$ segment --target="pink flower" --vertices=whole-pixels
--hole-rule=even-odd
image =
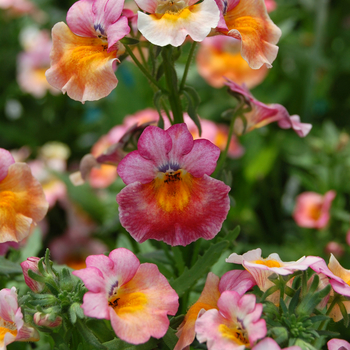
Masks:
[[[127,17],[121,16],[124,0],[79,0],[69,10],[67,16],[67,25],[62,22],[57,23],[52,29],[53,45],[51,56],[51,68],[45,73],[49,83],[73,99],[83,102],[97,100],[107,96],[117,85],[118,81],[114,72],[114,66],[120,46],[118,41],[130,32]]]
[[[147,263],[141,264],[135,255],[130,250],[119,248],[112,251],[107,258],[105,255],[91,255],[86,260],[87,269],[75,271],[72,273],[82,279],[88,291],[84,296],[82,307],[86,316],[110,320],[116,335],[124,341],[134,344],[146,343],[151,337],[160,338],[164,336],[169,326],[169,321],[167,315],[175,315],[179,306],[177,294],[171,287],[165,277],[159,271],[156,265]]]
[[[138,142],[138,150],[130,153],[121,161],[118,167],[118,173],[127,186],[117,195],[117,201],[119,205],[119,215],[121,223],[137,242],[143,242],[148,239],[161,240],[172,245],[186,245],[200,238],[211,239],[219,232],[230,208],[228,193],[231,189],[222,182],[208,176],[214,171],[220,152],[218,148],[207,140],[202,139],[194,141],[185,124],[175,124],[166,131],[154,126],[148,126],[141,135]]]
[[[313,192],[305,192],[299,195],[296,200],[296,204],[293,215],[295,221],[300,227],[313,228],[321,229],[327,226],[330,218],[330,214],[329,213],[332,202],[336,196],[336,192],[330,189],[325,195],[321,195],[317,193]]]
[[[267,332],[265,320],[260,318],[262,313],[263,308],[263,304],[256,304],[256,296],[247,294],[242,296],[238,293],[234,291],[224,291],[221,295],[217,303],[218,309],[212,309],[205,312],[202,316],[198,318],[195,325],[196,337],[200,343],[207,342],[207,346],[208,350],[242,350],[246,347],[252,347],[258,339],[264,338]]]
[[[240,53],[241,44],[239,40],[228,36],[219,36],[207,37],[200,45],[196,59],[199,74],[213,87],[218,88],[224,86],[226,82],[226,78],[231,80],[239,84],[245,84],[249,88],[253,88],[262,82],[266,77],[268,70],[265,64],[258,69],[252,69],[242,57]]]
[[[300,137],[304,137],[308,134],[312,127],[312,124],[300,123],[300,117],[296,115],[290,116],[286,109],[282,105],[276,104],[266,105],[255,99],[245,86],[241,86],[232,81],[228,80],[226,85],[229,87],[233,95],[237,95],[245,100],[247,105],[251,107],[251,112],[245,113],[244,117],[246,121],[246,128],[244,128],[244,122],[239,118],[236,119],[234,127],[237,134],[240,134],[249,132],[256,128],[259,128],[271,123],[277,121],[279,126],[283,129],[292,128]]]
[[[337,339],[335,338],[328,341],[327,346],[328,350],[350,350],[350,343],[342,339]]]
[[[46,214],[48,209],[48,205],[40,183],[34,178],[28,165],[23,163],[16,163],[10,153],[6,150],[0,148],[0,215],[1,219],[0,228],[0,243],[11,241],[18,242],[22,240],[30,234],[37,222],[43,219]]]
[[[39,270],[38,265],[39,260],[40,262],[40,258],[36,257],[30,257],[25,261],[20,264],[22,269],[25,281],[25,282],[30,289],[34,292],[39,293],[45,288],[45,284],[41,282],[39,282],[31,278],[28,274],[28,270],[32,270],[35,274],[42,275]]]
[[[271,12],[275,10],[277,6],[276,2],[274,1],[276,0],[265,0],[265,4],[267,11],[267,12]]]
[[[2,9],[7,10],[10,15],[15,17],[20,16],[27,15],[25,14],[31,15],[33,19],[40,23],[43,23],[47,18],[46,14],[37,8],[33,2],[29,0],[0,0],[0,9]]]
[[[241,55],[248,63],[251,68],[258,69],[264,64],[269,68],[272,66],[271,64],[277,56],[278,48],[276,45],[281,35],[281,30],[272,22],[267,13],[264,0],[247,0],[243,1],[237,0],[215,0],[220,10],[220,20],[216,30],[221,34],[228,35],[241,41]]]
[[[298,346],[293,346],[281,349],[277,342],[274,339],[270,338],[267,337],[257,343],[252,349],[253,350],[300,350],[302,349]]]
[[[138,11],[138,28],[144,37],[154,45],[165,46],[169,44],[173,46],[180,46],[188,35],[195,41],[202,41],[210,33],[211,29],[217,26],[219,19],[219,10],[214,0],[206,0],[196,4],[197,0],[136,0],[137,4],[145,13]]]
[[[217,304],[221,294],[226,290],[236,291],[239,295],[243,295],[247,291],[252,288],[255,284],[253,277],[246,271],[236,270],[225,273],[220,280],[215,274],[209,272],[204,288],[199,298],[196,303],[192,305],[186,314],[184,320],[179,327],[176,335],[180,338],[173,350],[182,350],[188,347],[195,339],[195,324],[197,319],[206,311],[212,309],[218,309]]]
[[[17,301],[17,295],[16,288],[12,287],[11,289],[4,289],[0,290],[0,350],[6,350],[7,345],[15,341],[39,341],[39,335],[37,331],[23,322],[23,315]]]
[[[44,314],[40,312],[36,312],[33,317],[33,320],[35,324],[42,327],[55,328],[60,326],[62,322],[62,318],[60,316],[56,316],[52,321],[50,318],[51,314]]]

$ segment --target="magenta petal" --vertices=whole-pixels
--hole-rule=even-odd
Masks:
[[[130,28],[128,24],[128,20],[127,17],[123,16],[120,19],[111,25],[108,26],[106,30],[108,39],[108,49],[109,49],[113,50],[116,43],[130,32]]]
[[[136,4],[144,11],[148,13],[155,13],[156,9],[158,5],[158,1],[156,0],[135,0]]]
[[[113,24],[117,22],[121,15],[124,5],[124,1],[114,0],[95,0],[93,4],[93,12],[95,16],[94,23],[95,26],[99,25],[101,27],[106,31],[108,31],[108,27]]]
[[[86,316],[92,317],[100,319],[109,319],[109,311],[108,300],[106,295],[104,292],[98,293],[86,292],[83,298],[83,303],[81,307],[82,307]]]
[[[172,147],[172,141],[170,135],[165,131],[157,127],[153,126],[148,126],[143,132],[140,137],[138,141],[138,150],[140,155],[146,159],[154,161],[154,162],[158,168],[168,165],[168,154]]]
[[[85,285],[89,290],[90,291],[96,293],[106,290],[104,278],[103,274],[98,268],[94,267],[86,267],[88,268],[73,271],[72,274],[78,277],[83,281]]]
[[[195,177],[202,177],[204,174],[209,175],[215,170],[217,161],[220,155],[220,149],[208,140],[204,139],[198,139],[193,142],[193,147],[190,153],[187,154],[183,157],[181,165],[183,169],[184,169]]]
[[[8,169],[10,165],[11,165],[16,162],[15,161],[10,152],[4,149],[0,148],[0,181],[1,181],[6,177],[8,173]]]
[[[117,170],[120,177],[126,185],[128,185],[134,182],[140,182],[143,184],[149,183],[155,178],[158,171],[154,161],[143,158],[138,151],[134,151],[125,156],[119,164]]]
[[[79,36],[86,37],[95,37],[94,20],[94,15],[92,10],[92,6],[95,0],[81,0],[74,3],[69,10],[67,14],[66,20],[69,27],[72,32]]]
[[[342,339],[338,339],[334,338],[335,339],[331,339],[327,344],[328,350],[350,350],[350,343]]]
[[[256,283],[254,278],[248,271],[244,270],[232,270],[224,274],[220,280],[219,289],[220,293],[222,293],[226,290],[236,291],[241,296],[253,287]]]

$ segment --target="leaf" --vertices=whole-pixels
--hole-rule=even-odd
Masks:
[[[92,332],[82,320],[77,319],[77,323],[76,324],[79,332],[82,338],[88,343],[96,349],[102,350],[106,350],[106,346],[102,345],[100,342]]]
[[[20,257],[22,263],[24,261],[29,257],[33,257],[37,256],[39,252],[42,248],[42,239],[43,241],[41,230],[37,227],[32,234],[28,237],[27,243],[23,249],[21,249],[21,253]]]
[[[182,274],[185,268],[185,264],[181,250],[179,247],[174,246],[174,247],[171,248],[173,253],[176,266],[176,267],[178,271],[180,276]]]
[[[163,96],[163,92],[160,90],[159,90],[154,94],[153,101],[153,102],[158,112],[159,116],[158,127],[162,128],[163,130],[164,126],[164,121],[163,117],[162,112],[161,100]]]
[[[186,86],[182,91],[188,102],[187,112],[190,117],[198,128],[199,136],[201,136],[202,131],[200,122],[199,118],[197,114],[197,110],[200,103],[200,100],[198,95],[195,89]]]
[[[167,345],[170,350],[173,350],[175,346],[178,341],[178,338],[175,333],[176,333],[176,331],[170,327],[169,327],[167,332],[162,339],[163,339],[164,343]]]
[[[135,45],[139,43],[139,40],[133,38],[127,37],[125,37],[120,40],[120,42],[124,45]]]
[[[225,240],[230,242],[230,243],[235,241],[237,238],[240,232],[240,226],[236,226],[236,228],[232,230],[230,230],[227,234],[222,240]]]
[[[170,284],[175,290],[180,297],[189,289],[193,286],[196,281],[200,278],[209,270],[211,266],[215,264],[220,257],[222,252],[229,246],[229,242],[225,240],[211,245],[204,255],[198,259],[194,266],[190,269],[185,269],[184,273],[178,278],[170,281]]]
[[[299,301],[300,291],[301,293],[301,288],[299,288],[295,293],[290,302],[289,307],[289,311],[290,313],[294,313],[297,305]]]
[[[103,343],[104,346],[109,350],[150,350],[154,349],[157,345],[159,341],[153,338],[152,338],[147,342],[143,344],[138,345],[134,345],[123,341],[120,339],[116,338],[108,342]]]
[[[17,263],[15,263],[6,259],[2,256],[0,256],[0,267],[1,265],[0,271],[0,275],[17,274],[22,274],[23,272],[19,264]]]

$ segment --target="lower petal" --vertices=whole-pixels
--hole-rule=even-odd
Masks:
[[[51,67],[46,73],[47,80],[50,84],[64,93],[67,92],[68,96],[75,100],[83,102],[88,101],[98,100],[106,96],[116,87],[118,82],[113,69],[113,62],[117,60],[116,55],[116,51],[107,52],[107,44],[98,38],[80,37],[74,34],[65,23],[59,22],[52,28],[53,46],[51,54]]]
[[[189,183],[177,189],[173,187],[174,191],[169,191],[164,187],[157,189],[154,182],[143,185],[139,181],[129,185],[120,192],[118,196],[120,222],[137,242],[143,242],[148,239],[154,239],[163,241],[171,245],[186,245],[200,238],[210,240],[219,232],[230,207],[228,193],[231,189],[220,181],[205,175],[201,178],[186,179]]]

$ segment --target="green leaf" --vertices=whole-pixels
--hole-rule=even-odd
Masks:
[[[339,301],[338,304],[339,307],[343,317],[343,322],[345,327],[348,327],[349,323],[349,316],[345,306],[343,303],[344,302]]]
[[[237,238],[240,232],[240,226],[236,226],[236,228],[232,230],[228,231],[227,235],[221,240],[229,241],[230,243],[235,241]]]
[[[299,301],[299,297],[301,292],[301,288],[299,288],[295,293],[290,302],[289,307],[289,311],[290,313],[294,313],[297,305]]]
[[[200,100],[198,95],[195,89],[186,86],[182,91],[188,102],[187,112],[190,117],[198,128],[199,136],[201,136],[202,131],[200,121],[197,112],[198,107],[200,103]]]
[[[173,350],[175,346],[178,341],[178,338],[175,333],[176,333],[176,330],[175,330],[170,327],[169,327],[167,332],[162,339],[164,339],[163,340],[170,350]]]
[[[184,261],[182,252],[180,248],[176,246],[175,246],[171,248],[171,249],[173,253],[176,266],[176,267],[178,271],[180,276],[182,274],[185,268],[185,263]]]
[[[184,273],[180,277],[175,280],[171,280],[170,283],[180,297],[189,289],[193,286],[196,281],[200,278],[209,270],[211,266],[215,264],[220,257],[222,252],[229,246],[229,242],[225,240],[211,245],[204,255],[198,259],[194,266],[190,269],[185,269]]]
[[[0,267],[1,265],[0,271],[0,275],[17,274],[22,274],[23,272],[19,264],[17,263],[15,263],[6,259],[2,256],[0,256]]]
[[[109,350],[151,350],[157,347],[157,345],[159,341],[153,338],[152,338],[147,342],[143,344],[137,345],[130,344],[119,339],[116,338],[108,342],[103,343],[104,346]]]
[[[133,38],[127,37],[125,37],[120,40],[120,42],[124,45],[135,45],[139,43],[139,40]]]
[[[93,349],[105,350],[107,349],[106,346],[102,345],[100,342],[92,332],[82,320],[77,319],[77,323],[76,324],[79,332],[83,339],[92,346],[95,348]]]
[[[163,92],[160,90],[159,90],[154,94],[153,101],[153,102],[158,112],[159,116],[158,127],[163,128],[164,128],[164,121],[162,113],[162,109],[161,102],[163,96]]]
[[[27,241],[27,243],[23,249],[21,249],[21,253],[20,257],[22,263],[24,261],[29,257],[33,257],[37,256],[39,252],[42,248],[42,239],[43,241],[41,230],[37,227],[34,231],[29,237]]]

